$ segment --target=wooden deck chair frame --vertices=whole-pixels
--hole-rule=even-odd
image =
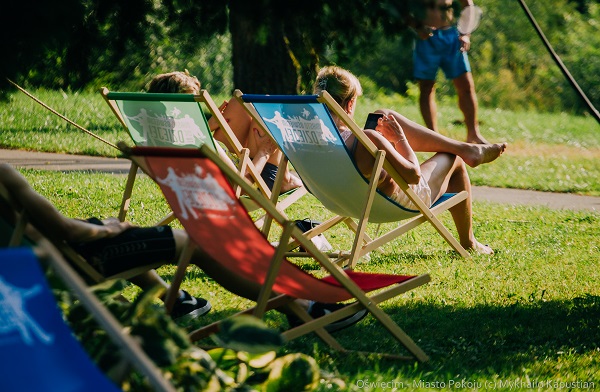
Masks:
[[[127,360],[133,367],[146,377],[153,389],[157,391],[175,391],[174,387],[163,377],[160,370],[141,348],[140,344],[127,334],[125,329],[107,309],[102,305],[79,275],[69,265],[58,250],[46,238],[38,238],[33,248],[34,253],[40,261],[47,262],[60,278],[75,295],[112,340],[120,349]],[[115,386],[115,390],[120,389]]]
[[[124,116],[116,101],[121,100],[144,101],[181,102],[194,102],[198,104],[197,109],[203,123],[198,125],[205,128],[204,133],[207,138],[207,142],[218,148],[204,117],[200,104],[205,105],[216,120],[234,151],[232,151],[239,159],[238,170],[243,176],[248,172],[259,189],[266,197],[272,198],[272,193],[249,157],[249,150],[243,147],[230,127],[217,106],[214,102],[207,90],[202,89],[198,95],[186,94],[131,93],[121,92],[111,92],[104,86],[101,90],[101,94],[119,121],[137,145],[136,141],[131,130],[123,116]],[[126,183],[118,218],[123,222],[128,211],[138,168],[132,163]],[[283,211],[306,193],[304,187],[288,193],[286,198],[278,202],[278,208]],[[272,199],[277,202],[284,176],[277,176],[274,185],[275,195]],[[169,214],[158,222],[157,225],[167,224],[173,220],[173,215]],[[200,145],[186,145],[182,147],[198,148]],[[259,226],[263,221],[258,221]]]
[[[162,158],[176,156],[184,163],[190,165],[197,163],[190,158],[207,158],[232,182],[241,187],[255,202],[259,203],[282,229],[279,245],[275,249],[255,226],[247,222],[243,230],[256,231],[253,238],[263,240],[252,242],[253,252],[265,243],[272,252],[272,257],[255,256],[256,262],[266,263],[267,268],[263,272],[254,267],[248,269],[263,276],[256,281],[262,288],[254,308],[246,310],[240,313],[250,313],[261,318],[265,311],[287,304],[304,323],[283,333],[284,338],[289,340],[313,332],[333,348],[342,351],[348,351],[323,328],[328,324],[351,315],[362,308],[366,308],[392,335],[399,342],[411,353],[412,357],[420,361],[427,361],[428,357],[415,343],[377,304],[420,286],[430,281],[429,275],[407,276],[362,273],[343,269],[316,248],[314,244],[302,234],[293,221],[288,221],[269,200],[253,188],[206,146],[202,146],[199,151],[194,152],[171,149],[156,149],[144,147],[137,147],[132,149],[129,156],[138,166],[158,183],[164,183],[164,178],[160,180],[155,170],[166,170],[173,173],[179,168],[171,169],[167,161],[158,161],[150,164],[146,157],[151,156]],[[336,282],[336,291],[327,292],[326,298],[321,298],[316,285],[324,282],[291,264],[285,257],[287,249],[286,243],[291,238],[298,242],[330,275],[330,280]],[[292,301],[298,296],[287,295],[279,279],[282,277],[294,280],[290,291],[299,290],[303,293],[303,298],[327,302],[333,302],[355,299],[356,303],[316,319],[312,319],[308,313]],[[177,217],[191,237],[179,261],[175,275],[171,283],[173,290],[180,285],[190,261],[190,256],[199,239],[198,235],[193,240],[194,233],[185,216]],[[173,184],[160,187],[177,215],[188,214],[189,200],[198,200],[197,196],[185,200],[175,194]],[[377,287],[383,289],[370,295],[356,283],[362,277],[372,278],[376,274],[378,279],[394,279],[394,284],[385,284]],[[190,333],[193,340],[201,339],[218,330],[220,321]],[[292,277],[284,275],[290,271],[308,277],[314,285],[304,286],[298,284],[297,276]],[[242,273],[241,262],[248,263],[252,256],[248,255],[234,261],[233,272]],[[221,244],[214,258],[218,262],[227,246]],[[203,221],[202,226],[210,227],[211,233],[219,230]],[[227,235],[223,237],[239,242],[246,238],[242,237],[231,238]],[[210,180],[219,177],[215,172],[210,172]],[[235,221],[239,222],[245,219],[240,215],[236,215]],[[230,201],[234,199],[232,192],[225,200]],[[189,173],[198,173],[198,169],[190,169]],[[406,359],[406,356],[390,355],[393,357]],[[223,180],[224,187],[230,186],[228,182]],[[200,172],[206,173],[206,165]],[[207,219],[208,215],[204,213],[203,218]],[[229,226],[220,223],[219,227]],[[188,191],[180,194],[190,195]],[[165,192],[170,186],[171,192]],[[240,249],[233,249],[234,254]],[[202,235],[203,241],[207,241]]]
[[[352,248],[346,255],[348,265],[353,269],[361,257],[411,230],[424,222],[430,222],[435,229],[450,246],[463,257],[470,258],[469,254],[442,223],[437,216],[442,212],[465,200],[468,196],[466,190],[456,194],[448,194],[431,207],[427,206],[408,185],[402,177],[385,158],[385,152],[378,149],[363,131],[326,91],[317,96],[268,96],[244,95],[240,90],[236,90],[234,95],[244,106],[248,112],[275,140],[286,156],[286,146],[275,138],[272,130],[257,110],[253,103],[274,102],[280,100],[286,103],[290,100],[323,104],[326,109],[325,114],[330,117],[332,113],[338,116],[356,137],[359,143],[363,144],[375,159],[371,180],[364,180],[368,185],[361,210],[339,214],[304,234],[310,238],[324,232],[337,224],[344,223],[355,233]],[[386,171],[394,180],[418,209],[412,215],[402,219],[397,227],[373,239],[365,232],[373,211],[373,205],[375,198],[385,198],[391,203],[396,204],[376,189],[377,181],[382,170]],[[296,162],[296,170],[301,178],[304,174]],[[332,126],[337,131],[335,124],[331,121]],[[298,245],[294,243],[289,247],[294,247]]]

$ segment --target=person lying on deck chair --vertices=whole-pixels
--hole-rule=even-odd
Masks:
[[[282,153],[268,135],[266,135],[259,125],[251,119],[251,117],[237,100],[233,99],[223,103],[219,108],[241,145],[249,149],[249,155],[255,167],[261,171],[261,176],[269,188],[273,187]],[[197,78],[186,72],[176,71],[157,75],[150,81],[147,91],[151,93],[176,93],[199,94],[201,85]],[[224,144],[229,151],[233,150],[215,118],[211,117],[208,121],[209,128],[214,134],[214,139]],[[286,175],[282,184],[281,193],[303,186],[301,180],[286,168]]]
[[[473,234],[471,185],[465,163],[472,167],[493,161],[501,155],[507,147],[507,143],[487,144],[476,144],[457,141],[432,131],[409,120],[395,111],[385,109],[375,111],[382,114],[375,129],[365,129],[365,133],[373,142],[377,148],[385,151],[388,160],[422,200],[429,206],[446,192],[459,192],[464,190],[468,192],[468,198],[450,209],[458,234],[460,243],[465,249],[484,254],[493,254],[492,248],[479,242]],[[352,118],[355,111],[358,97],[362,94],[362,88],[357,77],[350,72],[337,66],[329,66],[320,70],[314,86],[314,94],[326,90]],[[339,118],[334,118],[346,145],[351,152],[358,168],[365,177],[369,178],[375,159],[362,144],[356,142],[356,138]],[[401,189],[387,173],[383,172],[378,188],[391,199],[408,208],[413,208],[412,203]],[[421,164],[418,162],[415,151],[437,153]]]
[[[152,266],[158,263],[175,264],[188,239],[187,232],[166,226],[148,227],[136,227],[128,222],[120,222],[117,218],[80,220],[66,217],[57,210],[52,203],[35,191],[21,174],[9,164],[0,163],[0,182],[8,191],[11,197],[22,205],[34,226],[46,237],[67,242],[101,273],[108,276],[133,268],[146,265]],[[229,271],[213,260],[201,250],[196,248],[191,261],[224,288],[233,293],[251,300],[257,300],[261,287],[244,279]],[[192,297],[183,290],[172,312],[182,316],[193,312],[195,317],[207,313],[211,308],[210,303],[204,299]],[[298,304],[304,307],[314,319],[346,305],[333,303],[328,304],[296,299]],[[367,309],[362,309],[349,317],[327,325],[325,329],[332,332],[351,326],[363,318],[367,313]],[[167,289],[167,284],[161,278],[149,279],[144,277],[141,282],[135,279],[130,280],[146,289],[151,284],[161,283]],[[291,323],[297,322],[293,317],[287,316]],[[286,309],[281,309],[283,313],[287,314]]]

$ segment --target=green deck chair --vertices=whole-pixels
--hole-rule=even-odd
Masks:
[[[249,158],[247,149],[243,148],[207,91],[202,89],[198,95],[188,94],[167,94],[145,93],[111,92],[107,88],[102,88],[101,93],[107,103],[131,137],[136,146],[163,147],[198,148],[207,144],[213,151],[218,149],[207,123],[201,104],[205,105],[211,114],[215,117],[233,149],[232,153],[239,157],[238,171],[243,175],[249,172],[258,189],[267,197],[271,197],[272,193]],[[132,163],[119,212],[119,219],[123,221],[127,215],[138,167]],[[278,204],[278,208],[282,211],[301,197],[306,192],[303,188],[291,193]],[[156,224],[168,224],[174,217],[170,214]],[[280,186],[282,179],[276,179],[276,186]],[[230,160],[227,156],[221,155],[224,160]],[[248,209],[253,209],[251,205],[247,205]]]

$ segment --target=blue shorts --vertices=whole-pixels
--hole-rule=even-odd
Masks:
[[[413,53],[414,71],[414,77],[419,80],[435,80],[439,68],[442,69],[447,79],[451,80],[467,72],[471,72],[471,68],[468,59],[467,52],[460,52],[461,43],[456,28],[449,28],[447,29],[438,29],[433,31],[433,36],[425,40],[417,39]]]

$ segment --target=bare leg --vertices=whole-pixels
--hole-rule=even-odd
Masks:
[[[157,273],[155,269],[148,271],[129,279],[130,282],[138,286],[144,290],[151,288],[155,286],[161,286],[167,290],[169,286]]]
[[[254,129],[261,129],[260,125],[255,121],[251,117],[237,100],[231,99],[226,105],[222,111],[225,118],[236,137],[242,146],[248,148],[251,160],[258,154],[260,149],[253,135]],[[234,151],[229,142],[223,130],[221,130],[215,118],[210,118],[208,122],[210,128],[214,133],[214,138],[219,141],[225,144],[229,151]],[[302,184],[298,177],[292,175],[286,166],[286,175],[282,187],[283,192],[300,187]],[[277,149],[269,158],[267,162],[278,166],[282,156],[281,150]]]
[[[435,80],[419,80],[420,96],[419,101],[421,113],[427,128],[437,132],[437,106],[435,98]]]
[[[478,106],[474,83],[472,75],[469,71],[452,80],[458,95],[458,105],[464,116],[466,128],[467,128],[467,137],[466,141],[471,143],[486,144],[488,143],[484,137],[480,134],[478,121],[477,118]]]
[[[459,141],[449,138],[408,119],[402,115],[395,111],[387,109],[378,109],[376,112],[394,116],[402,127],[409,143],[414,151],[419,152],[445,152],[461,157],[468,166],[475,167],[481,164],[492,162],[500,156],[505,150],[507,146],[507,143],[484,144],[476,144]]]
[[[466,249],[471,249],[479,253],[486,254],[493,254],[493,250],[489,246],[479,243],[476,239],[473,232],[472,211],[472,199],[471,184],[465,164],[460,158],[454,155],[442,153],[438,153],[421,165],[421,172],[423,177],[428,183],[432,192],[432,199],[437,200],[444,192],[459,192],[465,190],[468,194],[467,199],[448,210],[451,212],[457,230],[460,243]]]

